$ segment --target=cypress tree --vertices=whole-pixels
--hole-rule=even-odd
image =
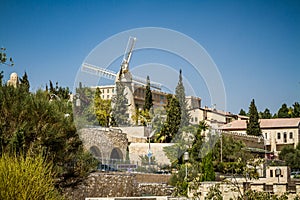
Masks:
[[[158,139],[158,141],[167,143],[171,142],[174,137],[175,134],[177,134],[180,126],[181,118],[181,113],[180,106],[179,102],[177,98],[172,96],[173,95],[168,95],[167,98],[168,102],[166,107],[167,117],[165,122],[163,126],[161,131],[160,136],[161,139]]]
[[[246,132],[248,135],[252,135],[259,136],[261,135],[261,130],[260,125],[258,112],[256,107],[254,99],[253,99],[250,104],[249,109],[249,120],[247,120],[247,125]]]
[[[116,96],[115,94],[112,98],[112,106],[113,104],[112,111],[112,125],[115,126],[124,126],[129,124],[128,117],[129,119],[129,116],[127,112],[128,102],[128,101],[124,93],[125,88],[121,81],[121,80],[117,82],[116,83]]]
[[[30,86],[30,84],[28,78],[26,71],[20,80],[20,84],[23,89],[27,92],[29,92]]]
[[[179,79],[176,89],[175,94],[175,95],[179,102],[181,111],[181,124],[180,122],[181,127],[190,125],[189,124],[190,116],[188,112],[187,104],[185,96],[185,89],[183,85],[182,78],[182,71],[180,68]]]
[[[144,109],[145,111],[149,111],[153,105],[152,93],[150,87],[150,79],[148,75],[147,77],[147,83],[145,93],[145,98]]]
[[[215,175],[212,159],[212,152],[210,152],[203,158],[202,163],[202,172],[203,176],[202,177],[202,181],[215,181]]]

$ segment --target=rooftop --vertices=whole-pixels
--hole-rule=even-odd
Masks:
[[[260,126],[262,129],[275,128],[289,128],[298,127],[300,123],[300,118],[276,118],[274,119],[260,119]],[[245,130],[247,125],[246,124],[246,120],[236,120],[232,122],[227,124],[220,128],[223,130]]]

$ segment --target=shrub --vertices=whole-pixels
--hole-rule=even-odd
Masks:
[[[54,182],[52,174],[52,163],[46,163],[42,155],[32,156],[28,154],[27,156],[10,156],[7,154],[3,154],[0,158],[0,199],[6,200],[7,199],[29,200],[38,199],[44,199],[49,200],[58,199],[62,199],[58,192],[54,186]]]

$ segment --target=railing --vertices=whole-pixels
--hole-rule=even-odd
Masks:
[[[169,167],[165,165],[161,165],[154,163],[136,162],[128,161],[120,159],[106,159],[97,157],[97,158],[100,162],[98,169],[100,171],[108,171],[106,172],[112,171],[110,172],[117,171],[127,171],[134,172],[151,173],[162,174],[166,174],[170,173],[170,169],[167,168]]]

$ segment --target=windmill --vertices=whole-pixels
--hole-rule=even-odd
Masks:
[[[95,65],[90,64],[85,62],[86,63],[83,63],[81,67],[81,71],[94,75],[98,76],[103,77],[110,80],[116,80],[117,74],[116,72],[106,69],[100,67]],[[121,69],[123,73],[129,72],[129,68],[128,68],[132,53],[135,45],[136,39],[135,37],[130,37],[128,41],[121,65]],[[132,76],[132,82],[139,85],[144,86],[146,86],[147,82],[147,80],[136,76]],[[154,89],[161,90],[161,84],[159,83],[151,82],[150,86]]]

